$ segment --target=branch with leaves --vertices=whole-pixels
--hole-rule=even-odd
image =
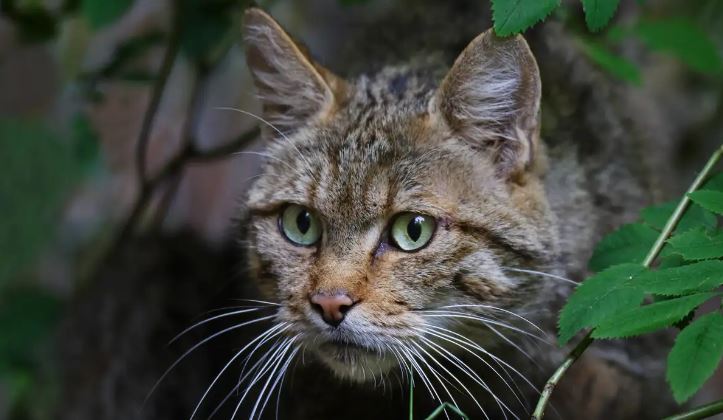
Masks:
[[[684,402],[693,395],[714,372],[723,356],[723,314],[720,309],[690,321],[699,306],[712,299],[720,299],[721,293],[714,290],[723,284],[723,230],[718,229],[715,213],[723,216],[723,173],[706,182],[723,153],[723,145],[716,150],[671,214],[669,204],[643,210],[643,223],[626,225],[609,235],[600,242],[591,260],[590,267],[600,269],[599,273],[583,282],[570,298],[560,314],[560,344],[564,344],[583,328],[593,328],[575,347],[547,382],[532,416],[536,420],[542,418],[554,388],[566,372],[595,339],[626,338],[657,331],[675,325],[682,328],[668,357],[667,377],[677,401]],[[648,242],[666,213],[670,215],[640,263],[641,254],[636,250]],[[649,270],[660,255],[667,257],[657,270]],[[653,303],[640,306],[647,296],[652,297]],[[712,408],[723,410],[723,405]]]

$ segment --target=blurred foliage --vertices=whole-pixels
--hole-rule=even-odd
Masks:
[[[626,59],[611,52],[602,44],[594,40],[581,37],[578,40],[580,44],[581,50],[590,60],[594,62],[604,70],[618,78],[636,85],[642,84],[642,77],[639,69],[637,65]]]
[[[57,322],[60,304],[58,299],[39,287],[32,287],[31,264],[55,238],[59,218],[70,192],[97,157],[96,139],[84,117],[74,119],[74,134],[65,139],[43,122],[35,120],[12,121],[0,119],[0,154],[3,158],[4,170],[0,183],[0,208],[4,217],[0,229],[0,332],[0,383],[9,390],[10,403],[17,410],[26,410],[11,403],[26,399],[27,393],[38,394],[33,388],[40,374],[41,355]]]
[[[93,29],[99,29],[113,23],[123,15],[130,7],[133,3],[133,0],[106,0],[102,1],[94,0],[82,0],[80,5],[83,14]]]
[[[52,129],[41,121],[28,121],[0,120],[0,154],[4,161],[4,175],[0,180],[0,205],[3,215],[3,222],[0,226],[0,254],[3,260],[0,266],[0,291],[14,277],[27,267],[52,239],[57,228],[57,221],[70,190],[80,177],[82,163],[76,154],[84,148],[83,154],[88,154],[87,139],[79,139],[77,146],[65,141]]]
[[[53,330],[63,303],[40,289],[19,285],[33,283],[32,265],[55,239],[59,216],[75,186],[99,165],[99,141],[86,115],[78,112],[62,129],[41,120],[0,120],[0,151],[4,164],[4,175],[0,182],[0,207],[4,221],[0,227],[0,332],[0,380],[11,392],[11,400],[26,405],[38,379],[39,353]],[[85,48],[92,34],[112,27],[134,7],[134,0],[65,0],[53,10],[46,2],[31,0],[2,0],[0,12],[13,26],[21,42],[57,44],[70,83],[75,83],[89,103],[103,100],[100,82],[114,80],[154,83],[160,78],[158,73],[138,70],[132,65],[147,53],[177,42],[179,53],[189,60],[199,73],[210,70],[238,39],[241,14],[250,0],[169,0],[175,13],[169,14],[170,29],[143,33],[123,41],[105,62],[94,68],[81,67]],[[637,21],[614,22],[620,0],[581,0],[573,3],[556,0],[491,0],[495,31],[502,36],[519,33],[547,18],[558,20],[577,36],[580,50],[604,71],[623,81],[637,85],[645,84],[644,73],[637,62],[621,54],[623,43],[633,40],[651,51],[675,57],[717,89],[723,85],[722,76],[720,29],[723,25],[723,1],[666,2],[661,6],[639,0],[641,16]],[[717,211],[719,196],[698,196],[700,202],[689,209],[664,251],[659,270],[675,268],[702,259],[716,258],[721,252],[721,231],[714,231],[717,221],[710,211]],[[639,262],[674,208],[674,202],[645,209],[639,223],[622,227],[601,242],[589,265],[605,278],[611,264]],[[684,330],[691,340],[702,340],[716,334],[694,323]],[[354,7],[370,0],[336,0],[343,6]],[[688,384],[685,393],[678,388],[677,397],[686,396],[695,384]],[[710,184],[705,189],[723,192],[723,185]],[[699,297],[683,301],[679,314]],[[588,320],[600,321],[605,317],[594,313]],[[569,326],[568,336],[581,324]],[[618,303],[639,304],[623,298]],[[594,288],[596,280],[585,282]]]
[[[39,289],[24,286],[10,288],[0,295],[0,331],[4,332],[0,336],[0,381],[9,391],[9,403],[17,411],[29,410],[15,404],[29,395],[40,395],[36,387],[42,375],[43,361],[46,360],[52,333],[59,317],[61,305],[58,299],[50,294]]]
[[[240,13],[247,2],[232,0],[180,0],[180,17],[183,30],[181,37],[181,51],[196,62],[205,63],[219,53],[218,48],[226,50],[237,37],[231,34],[237,32]]]

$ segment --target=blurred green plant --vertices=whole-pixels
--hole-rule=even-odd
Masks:
[[[20,121],[12,120],[0,120],[0,154],[4,161],[4,175],[0,180],[0,205],[4,219],[0,227],[0,254],[3,260],[0,266],[0,290],[31,263],[55,235],[59,215],[71,189],[83,174],[82,168],[87,159],[92,159],[88,138],[81,138],[75,143],[67,140],[41,121],[33,120]]]
[[[82,14],[89,23],[91,28],[97,30],[109,25],[116,21],[128,11],[133,3],[133,0],[107,0],[103,1],[93,0],[82,0],[80,6]]]
[[[44,351],[58,320],[60,300],[34,284],[31,265],[56,237],[59,217],[72,189],[97,159],[96,139],[86,120],[79,116],[74,122],[72,133],[66,137],[39,120],[0,120],[0,154],[4,160],[3,176],[0,180],[0,210],[4,218],[0,228],[0,336],[0,382],[9,390],[10,406],[27,399],[28,395],[39,395],[32,386],[39,381]],[[38,410],[38,407],[27,406],[22,410]]]

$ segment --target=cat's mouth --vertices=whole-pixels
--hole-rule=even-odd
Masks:
[[[381,356],[378,352],[364,346],[354,343],[342,341],[327,341],[319,346],[319,350],[331,356],[335,359],[341,362],[353,363],[363,356],[373,357],[374,356]]]
[[[360,382],[370,381],[376,376],[385,373],[395,365],[390,356],[371,348],[359,344],[346,341],[331,340],[317,345],[316,349],[316,353],[324,364],[326,365],[338,376]]]

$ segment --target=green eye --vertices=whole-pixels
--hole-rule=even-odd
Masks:
[[[286,207],[283,211],[279,219],[280,228],[286,238],[297,245],[307,246],[312,245],[318,241],[321,235],[321,226],[319,221],[315,214],[308,209],[299,205],[293,204]]]
[[[401,249],[405,251],[414,251],[419,249],[426,245],[430,240],[435,229],[436,223],[432,217],[414,213],[403,213],[396,216],[392,224],[391,231],[391,236],[395,244]]]

